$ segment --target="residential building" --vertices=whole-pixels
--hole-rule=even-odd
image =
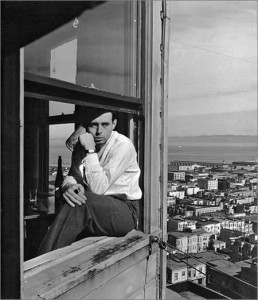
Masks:
[[[249,205],[251,206],[247,206],[245,207],[247,211],[251,214],[257,214],[258,212],[258,206],[256,205]]]
[[[195,230],[197,231],[189,232],[179,232],[181,231],[175,232],[168,232],[168,243],[173,246],[177,248],[179,251],[177,252],[192,253],[196,253],[200,252],[205,251],[207,250],[208,244],[211,234],[202,230]]]
[[[169,193],[169,196],[174,197],[181,199],[184,199],[185,195],[185,191],[183,190],[177,190],[175,191],[171,191],[167,192]]]
[[[183,231],[187,228],[189,228],[193,230],[196,229],[196,225],[197,221],[193,220],[190,220],[184,219],[179,216],[176,216],[170,219],[169,220],[167,225],[167,229],[169,232],[174,231]]]
[[[194,195],[198,193],[200,189],[198,186],[188,186],[190,187],[186,187],[185,190],[186,195]]]
[[[206,266],[204,263],[200,262],[195,259],[191,258],[186,259],[183,255],[177,255],[177,254],[170,257],[168,257],[167,264],[167,282],[173,284],[178,284],[176,283],[187,281],[187,280],[195,282],[199,284],[206,285]]]
[[[233,217],[231,218],[227,217],[229,218],[214,218],[214,221],[216,221],[220,223],[221,228],[225,229],[234,230],[242,232],[246,231],[245,230],[245,220],[234,218]]]
[[[217,206],[201,206],[187,205],[187,210],[192,210],[195,217],[199,216],[203,214],[211,213],[224,210],[223,209],[223,205]]]
[[[249,221],[245,222],[244,226],[244,230],[245,236],[248,236],[254,234],[253,226],[253,222]]]
[[[174,206],[176,203],[176,198],[172,196],[167,196],[167,205],[170,206]]]
[[[208,246],[210,237],[212,235],[208,234],[207,233],[207,232],[203,230],[201,234],[200,232],[197,236],[197,253],[201,252],[206,251]]]
[[[207,190],[217,190],[218,188],[218,180],[214,178],[199,178],[197,181],[198,186],[202,189]]]
[[[213,240],[213,247],[215,252],[219,251],[217,250],[222,250],[226,248],[226,242],[219,240]]]
[[[200,165],[194,162],[182,161],[178,161],[180,162],[171,162],[175,165],[177,165],[179,171],[193,171],[199,167]]]
[[[185,181],[185,172],[173,171],[175,172],[168,172],[168,180],[171,181],[175,181],[177,180],[181,181]]]
[[[233,198],[233,203],[237,205],[246,204],[250,204],[254,203],[254,197],[252,196],[246,197],[248,196],[244,197],[246,196],[242,196],[241,198],[239,197],[238,199],[238,197],[234,199]]]
[[[217,239],[217,235],[221,234],[220,233],[221,227],[221,223],[219,221],[213,220],[199,219],[197,223],[197,227],[199,227],[203,228],[206,232],[210,233],[210,234],[215,236],[215,239]]]
[[[194,216],[194,211],[192,209],[188,209],[188,207],[185,207],[184,212],[184,217],[189,218],[190,218]]]
[[[188,269],[187,265],[181,262],[176,262],[170,258],[168,258],[167,261],[167,282],[173,284],[180,282],[188,281],[187,280],[187,269]]]
[[[221,198],[222,197],[206,198],[202,198],[192,197],[189,199],[193,200],[193,204],[195,205],[204,206],[216,206],[220,204]]]

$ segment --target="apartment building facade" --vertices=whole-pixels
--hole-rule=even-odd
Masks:
[[[217,190],[218,188],[218,180],[213,178],[199,178],[197,181],[198,186],[202,189],[207,190]]]
[[[208,246],[209,241],[211,234],[202,230],[201,231],[193,232],[168,232],[168,243],[177,249],[179,253],[183,252],[184,253],[196,253],[206,251]]]
[[[221,229],[221,223],[219,221],[213,220],[199,220],[197,223],[197,227],[200,227],[204,229],[205,231],[210,233],[210,234],[215,236],[215,239],[217,239],[217,237],[220,233]]]
[[[237,231],[244,233],[247,236],[254,234],[254,227],[253,222],[245,220],[246,219],[240,219],[222,218],[224,219],[218,218],[213,219],[221,224],[220,227],[224,229],[232,230]]]
[[[167,227],[168,231],[183,231],[187,228],[194,230],[196,229],[196,225],[197,221],[193,220],[187,220],[176,216],[168,221]]]
[[[184,199],[185,195],[185,191],[183,190],[177,190],[173,191],[170,191],[168,192],[169,196],[174,197],[181,199]]]
[[[215,206],[201,206],[187,205],[187,210],[189,210],[193,211],[193,215],[196,217],[201,215],[204,214],[216,212],[224,210],[223,209],[223,205]]]
[[[206,285],[206,265],[191,258],[185,259],[186,258],[180,260],[179,262],[177,256],[175,261],[173,258],[168,258],[167,263],[167,282],[172,284],[176,284],[180,282],[184,282],[188,280],[199,284]]]
[[[175,172],[168,172],[168,180],[171,181],[179,180],[180,181],[185,181],[185,172],[173,171]]]

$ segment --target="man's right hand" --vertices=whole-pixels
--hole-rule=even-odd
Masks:
[[[64,186],[63,189],[63,196],[66,201],[71,207],[75,207],[75,204],[80,205],[85,204],[85,202],[87,199],[85,195],[84,194],[84,187],[80,184],[71,184],[73,185]]]
[[[85,132],[84,134],[80,135],[79,139],[82,145],[86,150],[91,150],[89,149],[95,150],[95,144],[93,135],[91,133]]]

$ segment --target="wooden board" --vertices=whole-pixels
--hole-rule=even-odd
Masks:
[[[140,293],[142,297],[142,292],[146,284],[156,278],[156,254],[152,254],[147,262],[148,252],[148,246],[132,254],[126,258],[117,262],[112,266],[104,270],[89,280],[84,282],[73,289],[62,295],[58,299],[66,300],[73,299],[125,299],[134,299],[135,296]]]
[[[25,299],[52,299],[61,295],[85,281],[90,280],[104,270],[132,254],[145,247],[148,249],[149,241],[149,236],[134,230],[125,237],[108,239],[107,240],[101,239],[94,243],[94,247],[92,243],[88,247],[82,245],[83,241],[80,241],[79,245],[75,243],[78,248],[71,251],[71,247],[66,247],[41,256],[43,263],[40,263],[40,257],[34,260],[34,264],[31,262],[27,264],[24,279],[24,287]]]

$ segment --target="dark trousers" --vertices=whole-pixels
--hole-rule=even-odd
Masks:
[[[64,247],[69,245],[75,241],[88,236],[122,236],[126,234],[131,230],[137,227],[138,212],[137,209],[138,200],[128,201],[125,195],[111,195],[113,196],[98,195],[86,190],[85,195],[87,198],[86,203],[80,206],[78,205],[72,207],[65,203],[44,237],[41,243],[38,254],[40,255],[56,249]]]

